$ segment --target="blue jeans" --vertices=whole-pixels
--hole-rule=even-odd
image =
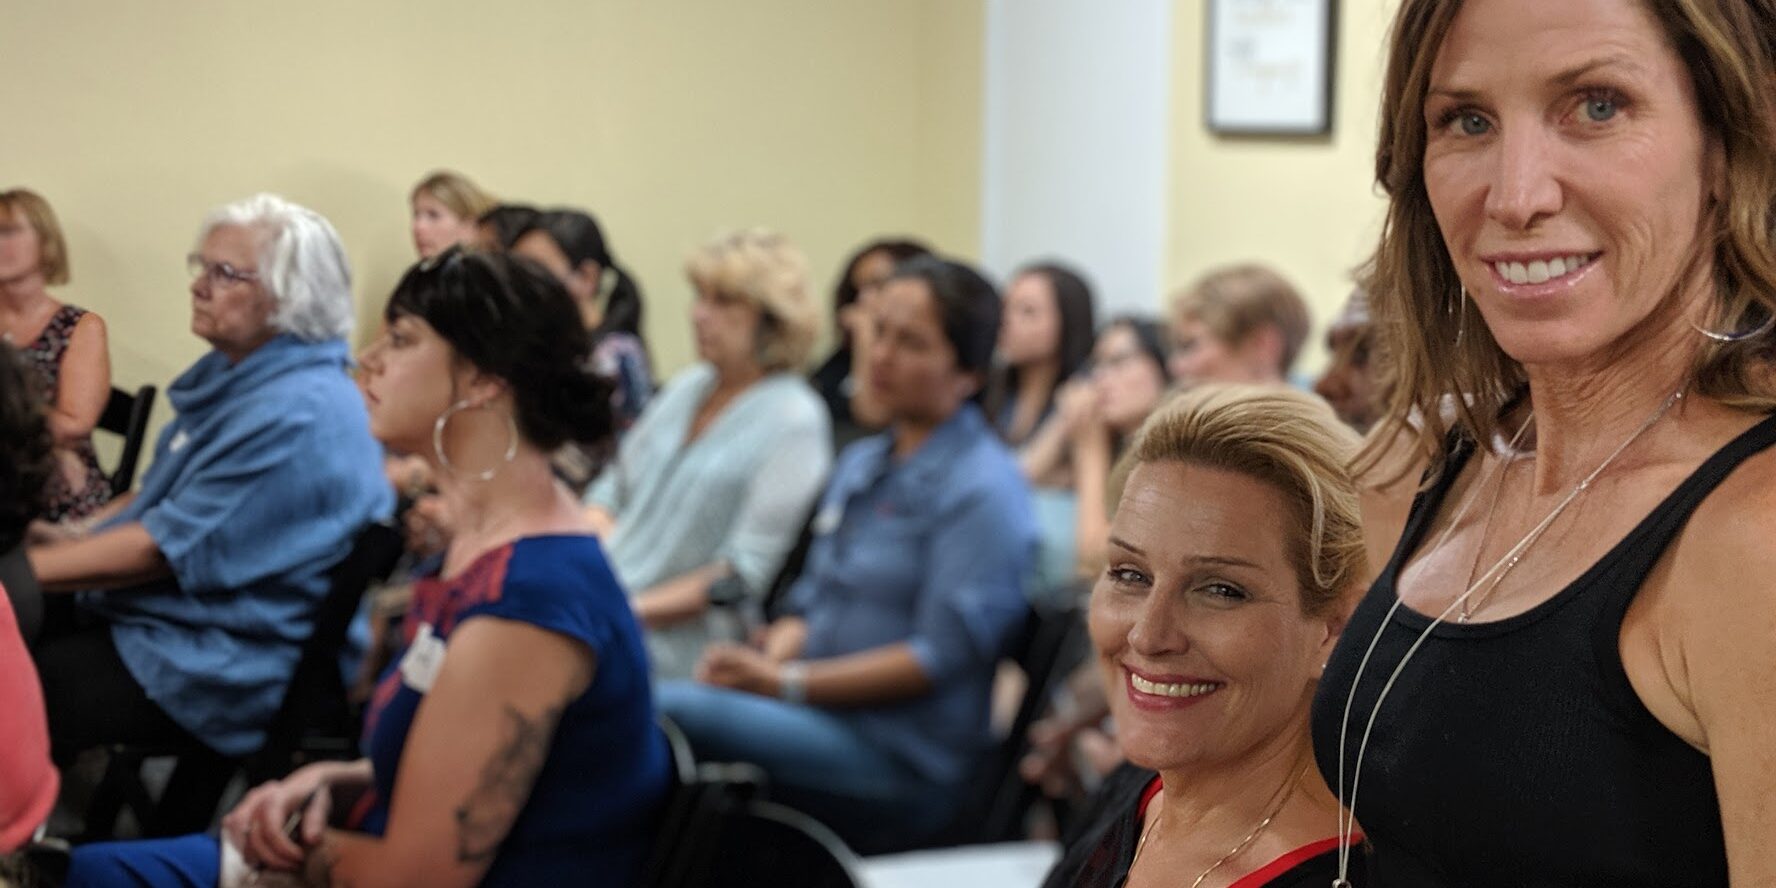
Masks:
[[[98,843],[74,848],[65,884],[67,888],[215,888],[220,878],[221,849],[217,840],[211,836],[196,834],[176,838]]]
[[[768,798],[811,815],[838,833],[854,850],[864,853],[903,849],[930,838],[947,824],[959,788],[935,785],[875,745],[840,716],[819,708],[687,681],[661,682],[656,691],[657,707],[685,732],[699,761],[755,763],[770,776]]]

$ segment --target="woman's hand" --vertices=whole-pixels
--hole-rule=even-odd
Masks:
[[[704,683],[748,692],[769,697],[778,697],[781,687],[781,664],[769,659],[760,650],[733,644],[714,644],[707,648],[696,670],[696,678]]]
[[[27,546],[39,546],[69,541],[83,537],[84,526],[75,522],[53,523],[39,519],[30,522],[26,531],[25,542]]]
[[[53,451],[56,468],[67,490],[81,491],[86,486],[86,466],[79,454],[70,449],[58,448]]]
[[[435,494],[420,497],[410,506],[405,517],[406,543],[409,550],[421,556],[428,556],[444,551],[453,536],[454,522],[442,497]]]
[[[1099,400],[1097,392],[1088,379],[1074,379],[1063,384],[1056,395],[1056,412],[1063,428],[1073,437],[1083,432],[1103,423],[1099,411]]]
[[[223,835],[241,851],[246,862],[253,867],[293,872],[301,867],[307,855],[307,847],[319,841],[327,825],[333,786],[369,781],[368,762],[321,762],[304,766],[282,780],[270,781],[250,791],[222,821]],[[301,845],[286,835],[286,825],[306,800],[298,832]]]
[[[416,501],[434,487],[434,482],[430,466],[421,456],[399,456],[389,455],[384,462],[385,473],[391,483],[403,496]]]

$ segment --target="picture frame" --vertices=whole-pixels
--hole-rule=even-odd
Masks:
[[[1333,130],[1338,0],[1204,0],[1207,19],[1205,55],[1205,114],[1207,129],[1218,134],[1266,136],[1326,136]]]

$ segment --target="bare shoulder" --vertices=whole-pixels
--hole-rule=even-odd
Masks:
[[[1776,692],[1776,605],[1776,497],[1776,447],[1747,457],[1694,511],[1661,569],[1650,579],[1643,615],[1656,630],[1666,673],[1677,696],[1697,719],[1704,744],[1712,718]]]
[[[1696,616],[1718,612],[1720,606],[1733,603],[1776,613],[1776,556],[1776,460],[1776,446],[1753,454],[1737,466],[1697,507],[1681,535],[1672,563],[1673,579],[1692,592],[1684,593],[1679,604],[1683,609],[1700,611]]]

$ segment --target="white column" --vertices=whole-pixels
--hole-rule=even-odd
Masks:
[[[982,183],[982,263],[1001,280],[1019,265],[1036,259],[1059,258],[1083,270],[1095,285],[1100,320],[1125,312],[1151,313],[1159,302],[1164,254],[1171,65],[1172,3],[1167,0],[987,0]]]

